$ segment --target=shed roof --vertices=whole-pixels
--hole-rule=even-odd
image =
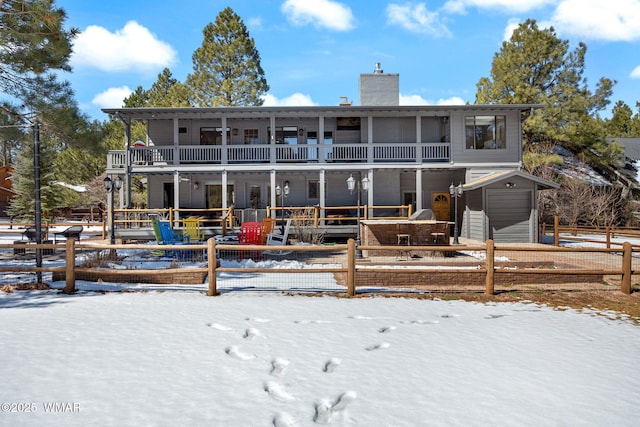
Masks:
[[[466,191],[473,190],[484,187],[491,184],[516,177],[526,179],[535,182],[542,189],[556,189],[560,187],[560,184],[517,170],[510,171],[505,171],[493,173],[469,182],[462,185],[463,190]]]

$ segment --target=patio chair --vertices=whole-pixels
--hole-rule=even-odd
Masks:
[[[275,225],[275,219],[269,218],[264,218],[262,222],[261,233],[261,244],[264,245],[266,244],[267,238],[268,235],[273,232]]]
[[[184,227],[183,234],[190,237],[190,241],[204,241],[204,233],[200,227],[200,222],[199,218],[194,217],[184,218],[183,223]]]
[[[437,221],[432,227],[430,234],[430,239],[429,244],[444,245],[450,244],[448,240],[449,234],[449,223],[444,221]]]
[[[81,225],[76,225],[69,227],[61,232],[54,233],[54,243],[57,243],[57,236],[61,236],[65,238],[66,239],[74,239],[78,241],[80,240],[80,236],[82,231],[83,231],[83,226]]]
[[[157,223],[161,238],[160,245],[188,245],[190,242],[189,236],[183,236],[180,232],[172,230],[170,223],[167,221],[158,221]],[[179,258],[185,258],[190,257],[193,255],[191,251],[177,250],[169,250],[165,252],[165,254],[172,257]]]
[[[241,225],[241,233],[238,237],[238,243],[241,245],[262,245],[262,222],[243,222]],[[239,258],[251,257],[259,257],[260,254],[259,251],[239,251],[238,254]]]
[[[291,225],[291,219],[288,219],[281,233],[268,233],[266,241],[266,245],[271,246],[284,246],[287,244],[289,232]],[[280,249],[282,250],[268,250],[263,253],[273,255],[285,255],[291,253],[291,251],[287,251]]]

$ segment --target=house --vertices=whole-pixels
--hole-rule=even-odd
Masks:
[[[2,166],[0,169],[0,217],[7,216],[7,209],[11,200],[15,195],[15,191],[12,184],[11,176],[13,172],[13,167],[9,166]]]
[[[125,123],[125,148],[108,153],[107,174],[143,175],[148,181],[148,207],[153,208],[225,208],[231,206],[239,212],[263,210],[268,206],[318,206],[323,217],[335,206],[354,205],[361,194],[363,206],[390,206],[411,205],[414,209],[432,209],[438,219],[459,221],[460,236],[483,240],[537,242],[537,191],[557,187],[554,183],[522,173],[521,121],[528,113],[540,105],[399,106],[399,75],[383,73],[378,64],[373,72],[359,75],[360,106],[345,101],[336,106],[179,108],[109,108],[102,111]],[[146,141],[130,141],[130,126],[133,121],[144,121],[147,131]],[[367,191],[349,192],[346,183],[350,177],[369,180]],[[463,188],[461,198],[453,200],[449,189],[452,183]],[[285,187],[290,190],[285,199],[279,190]],[[458,213],[452,210],[457,203]]]

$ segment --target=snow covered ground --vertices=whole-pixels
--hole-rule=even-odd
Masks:
[[[141,426],[211,425],[220,426],[310,426],[314,425],[409,426],[531,426],[536,425],[635,426],[640,418],[640,328],[624,320],[613,320],[614,314],[555,310],[534,304],[516,303],[489,304],[376,297],[351,299],[234,292],[208,298],[197,292],[80,293],[69,297],[52,291],[0,293],[0,404],[0,426]]]

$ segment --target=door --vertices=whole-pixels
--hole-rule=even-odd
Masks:
[[[206,184],[206,208],[222,208],[222,184]],[[234,185],[227,185],[227,202],[229,206],[234,204]]]
[[[487,214],[489,226],[489,237],[496,242],[534,242],[531,222],[532,214],[531,205],[532,197],[532,192],[528,190],[523,191],[505,190],[492,190],[487,192]]]
[[[447,192],[434,192],[432,195],[432,210],[437,220],[444,221],[450,221],[451,208],[450,201],[450,194]]]

